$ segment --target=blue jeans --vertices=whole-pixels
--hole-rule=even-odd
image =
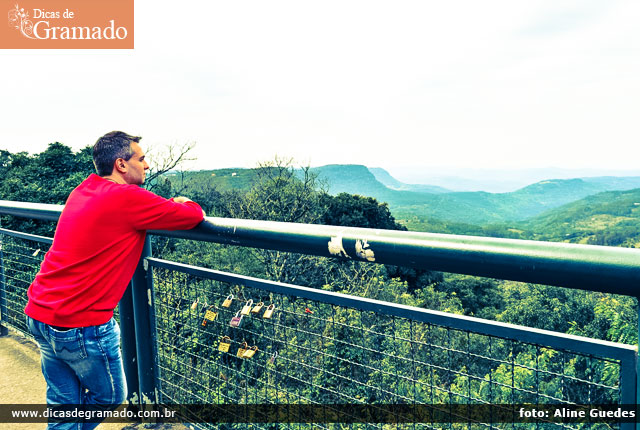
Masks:
[[[127,390],[120,349],[120,328],[113,318],[106,324],[65,330],[59,330],[27,316],[27,325],[40,347],[42,371],[47,385],[46,397],[47,405],[103,405],[110,409],[114,409],[126,399]],[[100,422],[75,422],[57,423],[50,421],[47,429],[89,430],[98,426]]]

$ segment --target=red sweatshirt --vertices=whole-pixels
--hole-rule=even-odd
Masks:
[[[40,269],[28,291],[29,300],[25,310],[26,314],[39,321],[52,325],[66,327],[80,327],[103,324],[113,316],[113,311],[127,288],[141,255],[147,229],[173,230],[193,228],[203,220],[202,208],[195,202],[178,203],[163,198],[135,185],[117,184],[92,174],[71,193],[59,219],[52,246],[46,255]]]

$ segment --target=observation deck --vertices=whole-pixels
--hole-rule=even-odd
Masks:
[[[410,424],[410,428],[640,428],[636,423],[623,420],[558,420],[548,415],[522,420],[522,409],[578,411],[581,407],[610,409],[631,407],[638,409],[638,347],[421,308],[406,304],[253,277],[152,256],[152,240],[170,243],[187,240],[255,250],[318,257],[368,267],[385,264],[633,296],[637,296],[640,283],[640,250],[584,245],[221,218],[208,218],[194,230],[173,232],[150,231],[136,274],[117,310],[123,336],[122,347],[131,404],[175,405],[195,427],[252,428],[397,428]],[[22,313],[27,289],[52,239],[0,228],[2,281],[0,291],[1,324],[26,333]],[[63,206],[0,201],[0,214],[55,222]]]

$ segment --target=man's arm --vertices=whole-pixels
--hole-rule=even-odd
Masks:
[[[186,197],[180,196],[178,197],[174,197],[172,200],[177,203],[182,203],[191,202],[192,200]],[[204,210],[202,210],[203,217],[206,217],[206,214]]]
[[[128,194],[127,199],[129,204],[126,205],[126,215],[131,221],[131,225],[138,230],[171,230],[190,229],[194,227],[202,221],[204,217],[204,212],[198,204],[184,197],[178,197],[171,199],[166,199],[153,193],[138,187],[132,187],[126,190]]]

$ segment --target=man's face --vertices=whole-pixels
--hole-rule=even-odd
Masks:
[[[142,185],[145,180],[146,170],[150,168],[145,159],[145,155],[138,143],[132,142],[130,147],[132,148],[133,154],[129,160],[125,160],[127,167],[127,171],[124,176],[127,183],[129,184]]]

